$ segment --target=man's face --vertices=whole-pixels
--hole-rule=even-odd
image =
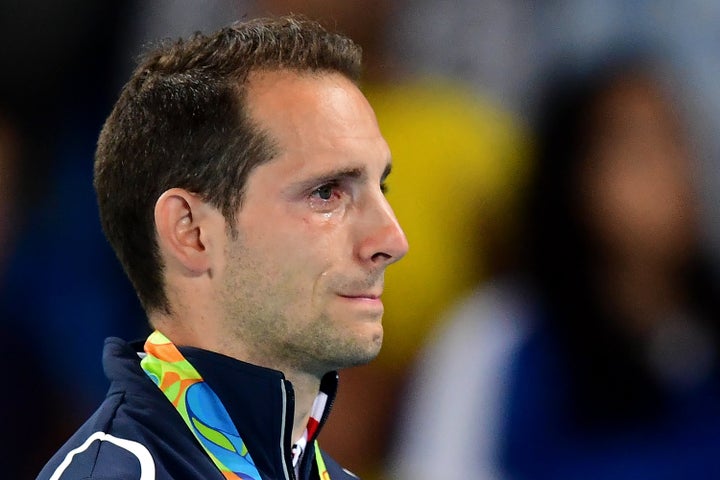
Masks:
[[[255,73],[251,78],[247,101],[251,116],[276,144],[278,154],[274,159],[255,168],[247,180],[243,203],[237,215],[238,238],[229,240],[222,277],[222,303],[234,336],[250,349],[249,359],[263,364],[321,374],[333,369],[366,363],[378,354],[383,338],[381,296],[385,268],[407,252],[407,241],[383,193],[383,185],[390,168],[390,151],[380,132],[372,109],[356,86],[339,74],[301,74],[285,71]]]

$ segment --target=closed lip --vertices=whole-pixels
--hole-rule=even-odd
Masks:
[[[363,299],[376,300],[380,298],[381,294],[369,293],[354,293],[352,294],[340,294],[341,297],[352,299]]]

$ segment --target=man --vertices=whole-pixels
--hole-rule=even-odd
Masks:
[[[43,469],[40,479],[335,479],[354,478],[318,448],[315,440],[331,405],[337,383],[336,369],[365,363],[375,357],[382,343],[382,290],[384,269],[407,253],[407,241],[384,195],[384,182],[390,170],[390,155],[371,108],[357,87],[361,50],[347,38],[326,32],[313,22],[287,17],[236,24],[207,37],[200,35],[150,53],[133,74],[100,134],[95,167],[95,183],[104,231],[129,276],[155,330],[143,345],[108,339],[103,364],[112,384],[105,402]]]

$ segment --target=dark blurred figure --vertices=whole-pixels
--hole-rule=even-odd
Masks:
[[[101,232],[92,185],[93,154],[97,135],[119,86],[113,78],[117,35],[130,2],[82,0],[63,2],[2,0],[0,6],[0,111],[0,239],[0,356],[4,366],[5,386],[2,397],[2,431],[7,434],[0,457],[3,478],[34,478],[44,463],[67,438],[103,396],[108,386],[100,365],[102,339],[111,335],[139,336],[144,330],[144,317],[133,292]]]
[[[0,462],[4,478],[21,479],[33,478],[43,461],[65,437],[69,419],[66,408],[51,382],[52,370],[37,357],[30,332],[18,319],[12,318],[10,312],[0,304],[0,362],[4,365],[3,374],[4,389],[0,399],[0,424],[7,437],[0,450]],[[5,274],[7,260],[12,256],[22,216],[23,165],[26,158],[27,148],[15,119],[7,115],[4,108],[0,108],[0,290],[7,281]]]
[[[75,0],[62,4],[33,0],[22,2],[4,1],[0,24],[0,41],[9,48],[0,50],[0,59],[10,67],[0,74],[0,93],[24,137],[23,176],[19,200],[22,213],[12,225],[16,236],[16,249],[7,257],[6,281],[0,292],[0,302],[21,324],[32,325],[32,340],[37,341],[37,356],[52,365],[57,384],[73,402],[80,418],[105,395],[106,381],[97,361],[100,357],[102,339],[110,334],[131,336],[143,332],[144,316],[134,295],[101,231],[92,186],[93,155],[98,132],[120,85],[114,79],[118,34],[126,20],[126,11],[133,2]],[[77,371],[85,371],[83,378],[76,375]]]
[[[515,273],[503,275],[467,300],[425,358],[411,398],[411,411],[401,438],[395,468],[399,478],[484,478],[543,479],[683,479],[720,478],[720,290],[703,257],[692,182],[693,161],[678,110],[666,92],[654,64],[637,55],[621,55],[583,73],[554,70],[538,116],[535,173],[528,192],[523,234],[518,238]],[[431,453],[421,447],[429,438],[437,448]]]

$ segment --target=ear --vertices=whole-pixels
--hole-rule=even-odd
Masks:
[[[154,214],[157,236],[157,240],[167,268],[180,267],[184,272],[193,275],[200,275],[212,269],[215,246],[220,244],[218,239],[214,238],[219,233],[224,235],[224,218],[217,209],[208,204],[196,195],[179,188],[173,188],[164,192],[158,199],[155,206]]]

